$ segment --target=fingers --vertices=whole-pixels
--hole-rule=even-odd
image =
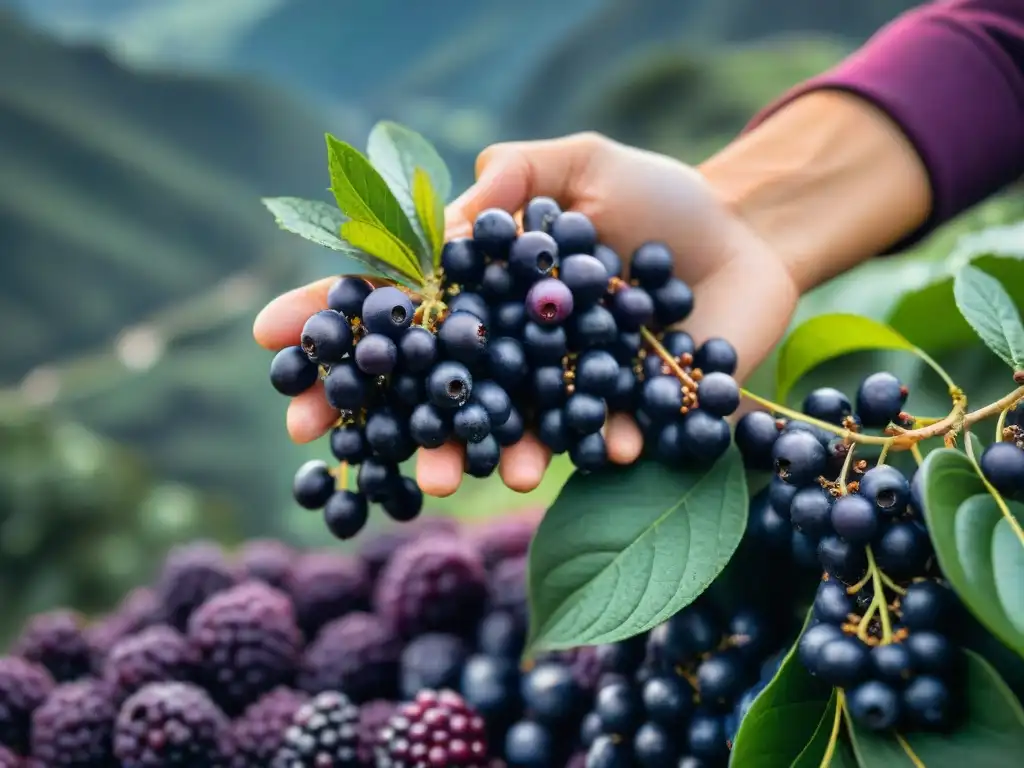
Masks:
[[[417,463],[417,482],[423,493],[436,497],[450,496],[458,490],[462,480],[464,468],[464,448],[460,445],[451,442],[434,449],[421,449],[418,454]]]
[[[314,386],[291,400],[288,407],[286,421],[288,433],[294,442],[301,443],[309,443],[325,434],[338,418],[339,412],[327,403],[322,382],[317,381]]]
[[[479,155],[476,166],[477,182],[467,190],[449,208],[449,218],[463,228],[486,208],[496,207],[512,212],[518,211],[532,198],[538,196],[552,197],[567,207],[573,207],[577,200],[588,168],[612,142],[594,133],[582,133],[556,139],[530,142],[514,142],[493,145]]]
[[[643,437],[638,426],[632,417],[623,413],[610,414],[605,427],[605,438],[609,460],[613,463],[621,465],[628,465],[633,463],[639,458],[643,448]]]
[[[304,325],[311,315],[327,307],[327,295],[330,287],[339,279],[335,276],[326,278],[278,296],[262,309],[254,321],[253,334],[257,343],[270,350],[278,350],[298,343]]]
[[[499,468],[500,477],[510,489],[522,493],[531,491],[538,487],[550,463],[551,453],[534,435],[527,433],[519,442],[507,447],[503,448]]]

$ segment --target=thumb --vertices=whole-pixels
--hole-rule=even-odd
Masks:
[[[578,198],[584,176],[593,163],[613,142],[596,133],[582,133],[550,140],[500,143],[485,149],[478,157],[476,165],[477,181],[449,206],[447,212],[448,236],[469,235],[474,218],[485,208],[500,208],[513,213],[522,209],[531,198],[541,196],[553,197],[563,207],[572,208]]]

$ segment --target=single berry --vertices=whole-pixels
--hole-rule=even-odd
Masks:
[[[34,711],[47,699],[56,684],[45,667],[16,656],[0,656],[0,743],[22,754],[28,753],[30,746],[31,718]]]
[[[792,519],[793,505],[798,493],[806,489],[789,484],[777,476],[772,478],[767,489],[769,503],[778,514],[785,519]],[[820,488],[820,486],[808,486],[812,488]]]
[[[1013,443],[1004,441],[990,444],[983,452],[980,461],[980,466],[984,475],[989,481],[1000,493],[1011,495],[1018,492],[1024,490],[1024,451]]]
[[[649,641],[649,649],[653,657],[664,669],[673,669],[684,666],[698,657],[715,649],[721,639],[722,631],[714,615],[702,606],[692,606],[681,611],[652,630]]]
[[[636,732],[632,743],[634,758],[641,768],[676,768],[679,749],[675,734],[657,724],[649,722],[643,724]]]
[[[479,442],[491,434],[491,422],[488,412],[480,403],[471,402],[455,411],[453,419],[453,433],[464,441],[470,443]]]
[[[646,288],[652,289],[662,287],[671,277],[675,266],[673,254],[666,244],[660,242],[653,241],[640,245],[634,252],[630,261],[630,277]]]
[[[406,459],[411,452],[411,438],[408,433],[407,421],[404,415],[393,409],[386,407],[374,409],[368,413],[364,430],[367,442],[376,457],[385,461],[398,462]]]
[[[773,415],[764,411],[751,411],[740,418],[736,425],[734,439],[747,467],[756,470],[769,471],[773,468],[772,449],[780,433],[779,422]]]
[[[670,278],[665,284],[653,290],[651,296],[653,300],[655,321],[662,327],[668,327],[686,319],[692,311],[694,303],[693,291],[687,283],[675,278]]]
[[[507,301],[515,297],[514,282],[506,264],[502,261],[494,261],[486,265],[481,283],[481,293],[490,304]]]
[[[607,445],[604,436],[597,431],[583,436],[573,445],[569,449],[569,456],[573,465],[582,472],[594,472],[607,465],[608,459]]]
[[[910,655],[914,671],[918,673],[929,674],[941,677],[947,677],[953,669],[957,658],[957,650],[946,636],[935,632],[912,632],[904,643]]]
[[[632,745],[613,736],[605,735],[599,735],[588,750],[585,764],[586,768],[630,768],[634,765]]]
[[[516,238],[517,230],[517,225],[511,214],[504,210],[496,208],[484,209],[476,218],[473,227],[473,238],[477,251],[484,257],[489,259],[502,260],[507,259],[510,247]]]
[[[485,261],[478,252],[472,239],[467,237],[449,240],[443,247],[441,257],[441,264],[446,282],[462,285],[477,285],[482,278]]]
[[[643,702],[639,693],[630,682],[620,681],[603,686],[599,689],[595,698],[594,710],[600,721],[603,733],[630,737],[642,723],[644,718]]]
[[[643,684],[642,697],[645,711],[648,719],[668,728],[681,728],[693,713],[695,706],[695,692],[689,683],[683,678],[674,674],[653,676]]]
[[[472,395],[471,401],[480,405],[484,408],[488,415],[491,428],[505,423],[511,415],[512,409],[512,402],[506,390],[493,380],[482,380],[476,382]]]
[[[839,625],[849,621],[849,617],[853,610],[851,597],[842,583],[834,579],[820,581],[813,603],[813,615],[816,620],[831,624]]]
[[[359,491],[364,494],[370,503],[380,503],[392,493],[394,488],[399,482],[400,475],[398,467],[395,463],[372,457],[365,460],[359,467],[356,480],[356,484]]]
[[[728,423],[725,419],[698,409],[685,414],[680,422],[680,441],[685,450],[685,457],[702,466],[710,465],[719,459],[728,449],[731,442],[731,430]]]
[[[408,421],[410,435],[417,445],[427,448],[436,448],[441,446],[448,438],[450,431],[450,422],[445,413],[429,403],[424,403],[417,406],[412,412]]]
[[[488,747],[485,723],[478,713],[471,708],[462,697],[450,690],[426,690],[420,692],[413,701],[401,706],[381,730],[377,755],[377,765],[381,768],[419,768],[423,766],[443,766],[447,768],[486,768]]]
[[[524,720],[513,724],[507,733],[504,742],[504,755],[509,768],[546,768],[557,764],[557,740],[549,729],[540,723]]]
[[[911,494],[910,484],[901,471],[889,465],[878,465],[866,471],[859,481],[859,494],[871,501],[874,505],[879,514],[889,517],[899,516],[910,502]]]
[[[558,277],[570,290],[573,296],[573,306],[581,309],[594,305],[603,298],[608,288],[609,274],[604,264],[594,256],[583,254],[577,254],[564,259],[559,268]]]
[[[580,351],[597,347],[608,347],[614,344],[618,336],[618,327],[615,319],[611,312],[602,305],[598,304],[579,312],[575,312],[571,315],[566,323],[567,336],[575,349]]]
[[[788,551],[791,545],[792,531],[790,523],[770,502],[770,496],[760,494],[751,501],[747,529],[747,535],[750,540],[757,542],[762,551],[772,553],[781,554]]]
[[[871,648],[871,664],[874,677],[890,685],[902,688],[911,677],[913,672],[911,655],[906,646],[900,643],[889,643]]]
[[[706,374],[714,371],[734,375],[738,364],[738,357],[735,349],[727,340],[720,338],[709,338],[694,353],[694,367],[698,368]]]
[[[825,681],[837,687],[850,688],[867,678],[871,670],[871,661],[870,648],[857,637],[845,636],[828,641],[822,647],[819,653],[816,672]]]
[[[728,416],[735,412],[740,403],[740,393],[738,384],[730,375],[718,372],[712,372],[707,374],[698,382],[697,395],[700,408],[713,415],[723,417]]]
[[[831,515],[832,527],[836,533],[848,541],[855,544],[865,544],[870,542],[875,536],[879,529],[879,522],[874,504],[866,498],[858,494],[847,494],[837,499],[832,506]]]
[[[853,407],[848,397],[839,390],[829,387],[823,387],[810,392],[803,401],[802,412],[810,417],[839,426],[843,425],[845,419],[853,414]]]
[[[815,481],[825,470],[827,455],[824,447],[813,434],[805,431],[792,431],[781,434],[773,446],[773,464],[775,472],[780,478],[793,485],[800,486],[808,485]]]
[[[505,336],[515,338],[521,337],[527,318],[527,312],[523,302],[513,300],[500,303],[493,309],[490,327],[491,335],[496,338]]]
[[[906,390],[898,378],[889,372],[878,372],[868,376],[860,383],[856,398],[856,413],[864,427],[880,429],[897,420],[906,400]]]
[[[901,713],[900,697],[892,687],[882,682],[873,680],[864,683],[849,691],[847,697],[847,704],[851,716],[859,724],[876,731],[888,730],[898,723]]]
[[[412,640],[403,651],[400,664],[400,691],[405,700],[412,700],[420,690],[431,689],[456,688],[459,684],[463,667],[468,655],[466,644],[458,636],[444,633],[427,633]]]
[[[427,396],[434,405],[443,410],[450,410],[457,409],[468,401],[472,393],[473,379],[466,366],[458,362],[446,361],[437,364],[431,370],[427,378]]]
[[[447,303],[449,312],[463,311],[474,315],[486,326],[490,324],[491,315],[490,308],[486,300],[481,294],[468,291],[462,291]]]
[[[275,757],[284,745],[287,732],[297,711],[309,701],[308,697],[303,693],[281,686],[263,695],[249,706],[231,725],[232,755],[231,768],[271,768]]]
[[[590,350],[580,355],[577,361],[573,381],[576,392],[597,396],[603,398],[608,397],[615,393],[621,368],[613,355],[603,350]]]
[[[317,381],[318,375],[317,365],[311,361],[301,346],[291,346],[283,349],[274,356],[270,368],[270,379],[273,387],[280,393],[286,396],[294,397],[309,389]]]
[[[549,197],[540,196],[532,199],[528,202],[523,212],[523,222],[524,230],[528,232],[540,231],[545,232],[550,232],[553,222],[562,212],[560,207],[556,201]]]
[[[623,263],[621,258],[616,252],[606,245],[599,243],[593,248],[593,254],[604,266],[609,277],[622,277],[623,271]]]
[[[106,659],[102,671],[102,676],[114,701],[119,704],[143,686],[152,683],[174,681],[195,683],[199,669],[199,655],[197,650],[182,633],[167,625],[155,625],[123,639],[113,646]]]
[[[368,607],[371,588],[370,577],[367,567],[363,560],[328,550],[312,550],[301,555],[294,564],[285,584],[285,590],[291,598],[299,625],[307,639],[311,639],[327,623],[350,612],[362,610]]]
[[[364,373],[371,376],[387,375],[394,370],[398,360],[398,349],[393,339],[380,333],[369,333],[356,344],[354,357],[357,367]]]
[[[401,290],[393,286],[384,286],[376,289],[367,296],[362,308],[362,323],[370,334],[381,334],[397,340],[410,327],[414,316],[414,307],[410,298]]]
[[[490,723],[499,722],[507,723],[517,715],[520,707],[519,694],[519,671],[511,659],[492,655],[478,654],[469,658],[462,667],[460,683],[460,690],[466,701]]]
[[[950,621],[955,605],[953,596],[948,587],[933,580],[913,582],[906,589],[905,594],[900,597],[899,608],[903,624],[911,631],[940,631],[946,629]]]
[[[560,253],[566,256],[577,254],[592,254],[597,242],[597,233],[595,227],[588,217],[581,213],[573,211],[567,211],[556,217],[551,226],[551,235],[557,244]]]
[[[355,536],[364,528],[368,518],[368,510],[367,499],[363,494],[347,490],[338,490],[328,500],[323,510],[323,516],[326,528],[335,537],[342,540],[346,540]]]
[[[881,534],[874,548],[875,559],[879,567],[894,579],[910,578],[923,572],[933,553],[931,542],[925,527],[914,521],[898,521],[888,525]]]
[[[902,694],[902,702],[907,716],[913,723],[926,728],[942,728],[948,725],[953,710],[953,697],[948,687],[941,679],[928,675],[923,675],[915,678],[908,683]]]
[[[87,676],[92,670],[92,650],[83,631],[85,622],[84,617],[72,610],[58,609],[34,615],[27,623],[11,647],[11,653],[46,668],[57,683],[72,681]]]
[[[88,679],[61,685],[54,689],[43,704],[33,713],[31,731],[32,757],[48,768],[78,768],[82,766],[109,767],[113,762],[113,730],[118,708],[109,688],[100,681]]]
[[[718,709],[728,709],[744,690],[746,683],[743,660],[734,652],[718,652],[701,662],[697,669],[697,686],[703,705]]]
[[[852,583],[858,580],[868,567],[863,546],[853,544],[835,535],[826,535],[820,541],[818,547],[818,555],[822,568],[829,574],[841,580]]]
[[[488,346],[488,365],[490,374],[494,381],[508,391],[518,386],[526,377],[528,370],[525,351],[522,344],[515,339],[507,337],[499,337],[492,340]]]
[[[363,703],[359,711],[358,748],[360,766],[374,766],[379,734],[394,714],[398,706],[395,702],[380,699]]]
[[[803,633],[798,642],[797,649],[798,657],[806,669],[813,675],[817,675],[820,669],[822,650],[828,643],[845,637],[841,629],[833,624],[819,623],[811,626]]]
[[[527,710],[540,722],[552,724],[564,723],[579,714],[581,708],[585,702],[585,695],[568,666],[557,662],[541,662],[525,675],[522,681],[522,697]]]
[[[466,445],[466,473],[472,477],[481,478],[489,477],[497,468],[500,462],[501,446],[493,433],[489,434],[481,440],[476,442],[471,442]],[[520,431],[519,438],[524,434]]]
[[[369,388],[366,377],[352,361],[343,361],[342,363],[332,365],[324,381],[325,398],[332,407],[340,410],[357,411],[365,405],[369,392]]]
[[[692,719],[689,726],[687,739],[689,754],[717,765],[727,760],[729,749],[724,719],[704,711],[699,711]]]
[[[385,513],[394,521],[406,523],[416,519],[422,511],[424,498],[423,493],[415,480],[409,477],[401,477],[398,483],[393,486],[390,493],[384,498],[382,505]]]
[[[301,332],[300,343],[303,350],[312,362],[317,363],[330,364],[339,362],[352,350],[353,336],[349,323],[345,316],[329,308],[312,315],[306,322]]]
[[[559,264],[559,249],[553,238],[543,231],[523,232],[512,244],[509,251],[509,269],[515,279],[526,285],[531,284],[542,278],[549,277]]]
[[[373,614],[356,611],[345,615],[326,624],[306,649],[297,677],[297,687],[312,695],[334,690],[343,691],[357,703],[379,698],[394,699],[398,693],[399,669],[402,647],[400,639],[386,623]]]
[[[188,683],[164,682],[148,684],[132,695],[121,707],[114,725],[113,751],[116,758],[125,766],[206,766],[225,765],[230,755],[230,725],[227,718],[202,689]]]
[[[529,320],[525,325],[523,331],[523,347],[528,361],[535,366],[561,366],[562,360],[568,352],[568,343],[566,330],[559,326],[544,326]]]
[[[641,391],[641,408],[656,421],[674,418],[678,416],[683,405],[683,395],[680,382],[672,375],[661,375],[649,379],[645,382]]]
[[[283,743],[268,768],[320,768],[324,766],[356,766],[358,757],[360,710],[345,694],[339,691],[325,691],[300,706],[295,712],[283,736]]]
[[[304,508],[313,510],[322,508],[335,490],[335,480],[329,468],[325,462],[318,460],[310,460],[302,465],[296,472],[293,483],[293,495],[297,503]]]
[[[278,588],[282,588],[293,563],[297,556],[296,549],[279,540],[267,538],[268,539],[249,539],[241,548],[236,558],[237,563],[241,566],[244,578],[258,580]]]
[[[362,317],[362,310],[365,299],[373,291],[373,287],[361,277],[343,276],[334,283],[329,290],[327,302],[330,309],[342,314],[350,320]]]
[[[755,663],[766,655],[774,644],[775,625],[765,613],[751,608],[741,608],[734,611],[728,622],[727,633],[733,648],[746,663]]]
[[[835,501],[830,493],[819,486],[808,486],[795,491],[789,506],[790,518],[794,528],[817,540],[831,532],[832,508]]]
[[[611,311],[620,329],[629,332],[636,332],[642,327],[650,325],[654,317],[655,311],[654,301],[649,293],[642,288],[626,286],[614,292],[609,302]]]
[[[480,319],[471,313],[464,311],[457,311],[449,314],[439,328],[437,339],[440,350],[449,359],[470,366],[479,362],[486,352],[487,340],[487,331]]]
[[[562,323],[572,314],[574,306],[573,295],[567,285],[556,278],[546,278],[535,283],[528,292],[525,302],[528,315],[535,322],[541,325],[558,325]]]
[[[603,400],[595,396],[579,393],[570,396],[566,401],[564,408],[564,418],[567,427],[580,435],[588,435],[599,431],[605,423],[606,407]]]

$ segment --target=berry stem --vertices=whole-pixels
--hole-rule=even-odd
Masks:
[[[335,490],[348,490],[349,466],[348,462],[341,462],[332,473],[334,476],[336,481]]]
[[[883,584],[891,590],[901,595],[906,595],[906,589],[900,586],[894,581],[883,571],[878,571],[879,575]]]
[[[876,461],[876,465],[881,465],[885,464],[888,454],[892,444],[892,441],[890,440],[883,445],[880,453]]]
[[[924,458],[919,446],[917,444],[913,444],[910,449],[913,457],[917,465],[919,466],[924,462]]]
[[[1019,522],[1010,510],[1005,500],[999,492],[991,483],[982,471],[976,458],[971,450],[964,451],[987,491],[993,498],[1002,515],[1013,531],[1018,539],[1022,547],[1024,547],[1024,530]]]
[[[871,607],[877,608],[882,630],[881,644],[888,644],[892,642],[892,628],[885,595],[885,587],[881,573],[875,561],[871,547],[868,544],[865,548],[869,572],[872,578],[873,592]]]
[[[849,491],[848,486],[848,478],[849,472],[853,465],[853,459],[855,452],[856,444],[851,444],[848,448],[837,482],[838,489],[841,495],[847,495]]]
[[[778,414],[814,425],[842,437],[849,442],[872,445],[890,445],[890,450],[910,450],[920,441],[940,436],[954,435],[962,429],[996,415],[1024,397],[1024,387],[1020,387],[996,401],[974,411],[966,413],[966,399],[962,394],[954,395],[954,405],[949,415],[923,428],[908,430],[893,426],[888,429],[896,435],[882,436],[861,434],[805,415],[793,409],[787,408],[741,388],[741,395]]]
[[[836,707],[834,720],[827,748],[822,758],[819,768],[828,768],[832,763],[841,733],[841,728],[845,706],[845,692],[841,689],[836,689]]]
[[[851,595],[855,595],[859,592],[871,581],[872,576],[869,570],[856,584],[847,587],[847,593]]]
[[[1002,442],[1004,438],[1003,433],[1006,418],[1009,411],[1013,406],[1010,406],[1000,412],[995,428],[995,442]]]
[[[678,378],[685,388],[692,392],[696,393],[697,385],[693,378],[686,372],[661,344],[657,338],[650,330],[645,327],[641,327],[640,332],[643,338],[662,361],[667,365],[674,375]]]

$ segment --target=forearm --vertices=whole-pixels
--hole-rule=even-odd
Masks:
[[[757,117],[748,133],[701,168],[720,194],[787,260],[804,289],[886,249],[903,246],[1024,174],[1024,3],[1019,0],[952,0],[923,6],[891,23],[860,50],[833,70],[797,88]]]
[[[747,133],[699,168],[726,204],[734,209],[783,259],[802,293],[890,246],[925,222],[931,208],[931,191],[925,167],[907,139],[886,115],[853,95],[830,91],[815,91],[792,102],[755,130]]]

